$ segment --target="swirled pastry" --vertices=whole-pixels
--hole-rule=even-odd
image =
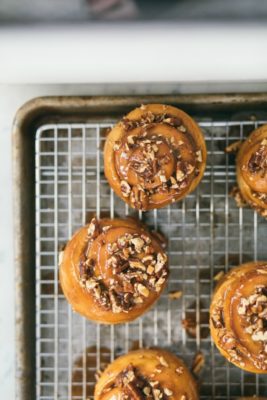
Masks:
[[[195,381],[183,362],[171,353],[158,349],[144,349],[142,350],[134,351],[120,357],[110,364],[100,377],[95,388],[95,400],[128,400],[132,399],[139,400],[193,400],[198,399],[198,395]]]
[[[238,187],[241,195],[241,200],[248,204],[264,217],[267,218],[267,125],[264,125],[251,133],[247,140],[242,143],[237,154],[236,165]]]
[[[238,367],[251,372],[267,374],[267,262],[251,262],[233,269],[223,277],[215,290],[210,309],[210,326],[212,338],[223,356]]]
[[[206,164],[206,146],[201,130],[193,119],[184,112],[174,107],[158,104],[148,104],[132,111],[125,117],[112,129],[107,138],[104,150],[104,165],[106,178],[118,196],[134,208],[145,210],[160,208],[170,203],[181,199],[194,190],[203,176]]]
[[[68,243],[60,259],[60,280],[63,292],[75,311],[89,319],[104,323],[115,324],[133,320],[145,312],[158,298],[164,288],[168,274],[167,258],[157,237],[151,234],[138,222],[132,219],[102,219],[98,220],[94,218],[90,224],[78,230]]]

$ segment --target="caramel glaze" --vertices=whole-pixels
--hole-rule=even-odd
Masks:
[[[104,165],[106,178],[118,196],[134,208],[145,210],[160,208],[170,203],[181,199],[194,190],[199,183],[203,175],[206,163],[206,148],[203,136],[198,126],[190,116],[175,107],[158,104],[148,104],[132,111],[113,128],[107,138],[104,150]]]
[[[165,286],[168,274],[167,257],[162,248],[159,239],[145,229],[144,225],[130,218],[126,220],[118,219],[104,219],[98,220],[93,218],[91,223],[80,229],[68,243],[60,258],[60,280],[63,292],[75,311],[92,320],[104,323],[115,324],[133,320],[150,308],[160,295]]]
[[[210,326],[212,338],[220,351],[228,360],[240,368],[251,372],[267,374],[267,262],[250,262],[233,269],[222,278],[215,290],[210,309]]]
[[[168,352],[160,349],[141,349],[143,350],[134,351],[120,357],[110,364],[100,377],[95,388],[95,400],[127,400],[131,399],[140,400],[193,400],[198,399],[196,384],[193,378],[183,362],[175,356]]]
[[[251,133],[247,140],[242,143],[238,152],[236,161],[237,179],[239,189],[243,200],[252,207],[264,217],[267,218],[267,125],[264,125]]]

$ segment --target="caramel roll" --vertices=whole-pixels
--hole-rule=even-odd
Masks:
[[[104,165],[106,178],[116,194],[132,207],[142,210],[148,210],[162,207],[173,202],[180,200],[195,189],[203,176],[206,164],[206,146],[201,130],[193,119],[183,111],[171,106],[156,104],[148,104],[132,111],[125,117],[112,129],[107,138],[104,150]]]
[[[142,224],[132,219],[104,219],[98,220],[94,218],[90,224],[78,230],[69,242],[60,258],[60,280],[63,291],[67,299],[75,311],[92,320],[104,323],[116,324],[133,320],[148,310],[158,298],[164,288],[168,274],[167,258],[157,237],[147,231]]]
[[[212,337],[216,345],[223,356],[238,367],[247,371],[264,374],[267,374],[267,262],[250,262],[242,265],[233,269],[222,278],[215,290],[210,309],[210,327]]]
[[[95,400],[124,400],[128,399],[143,400],[193,400],[198,399],[198,395],[195,381],[183,362],[171,353],[158,349],[141,349],[143,350],[134,351],[120,357],[110,364],[100,377],[95,388]]]
[[[238,185],[242,199],[264,217],[267,218],[267,124],[255,130],[241,145],[237,155],[236,163],[237,179]]]

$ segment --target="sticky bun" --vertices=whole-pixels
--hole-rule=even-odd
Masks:
[[[238,187],[234,190],[233,194],[239,206],[248,205],[255,209],[260,214],[267,219],[267,125],[265,125],[252,132],[248,138],[244,142],[240,144],[237,154],[236,161],[236,170]]]
[[[206,164],[206,148],[204,138],[199,127],[191,117],[181,110],[171,106],[156,104],[148,104],[132,111],[125,117],[112,129],[107,138],[104,150],[104,166],[106,178],[116,194],[132,207],[142,210],[148,210],[162,207],[176,201],[180,200],[195,189],[203,176]]]
[[[212,338],[222,355],[228,360],[240,368],[250,372],[267,374],[267,262],[251,262],[234,268],[222,278],[215,290],[210,309],[210,326]]]
[[[145,400],[194,400],[198,399],[197,387],[194,379],[183,362],[171,353],[160,349],[144,349],[131,352],[117,359],[107,367],[100,377],[95,388],[95,400],[124,400],[128,399]]]
[[[91,223],[79,229],[68,243],[60,258],[60,280],[63,291],[67,299],[75,311],[92,320],[104,323],[116,324],[133,320],[148,310],[159,297],[165,286],[168,274],[167,257],[157,236],[149,233],[141,223],[132,219],[98,219],[93,218]]]

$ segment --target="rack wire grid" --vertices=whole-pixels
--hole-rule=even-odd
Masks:
[[[203,179],[196,191],[181,201],[161,209],[143,213],[131,209],[112,192],[104,176],[102,153],[106,130],[114,123],[100,123],[69,123],[49,124],[39,127],[36,134],[36,377],[36,397],[41,400],[64,399],[93,399],[93,390],[95,382],[95,373],[118,356],[130,350],[144,346],[159,346],[170,350],[185,360],[190,367],[195,354],[201,350],[205,358],[205,364],[199,376],[201,399],[233,399],[239,396],[267,395],[267,380],[263,376],[246,373],[231,365],[220,355],[210,339],[208,325],[208,315],[210,300],[215,284],[214,276],[221,271],[227,271],[230,267],[247,261],[267,258],[266,249],[260,239],[266,235],[266,223],[251,209],[238,209],[229,194],[231,188],[235,183],[235,167],[234,156],[226,154],[224,150],[227,145],[245,137],[254,129],[265,121],[211,121],[199,123],[205,135],[208,152],[207,168]],[[170,269],[170,276],[167,288],[153,309],[134,322],[113,326],[95,324],[74,313],[64,297],[58,282],[58,258],[59,250],[79,227],[89,221],[93,214],[125,217],[129,215],[141,218],[151,228],[161,231],[168,239],[168,250]],[[179,300],[171,300],[167,293],[174,290],[183,291]],[[181,322],[185,319],[190,320],[196,329],[185,330]]]

